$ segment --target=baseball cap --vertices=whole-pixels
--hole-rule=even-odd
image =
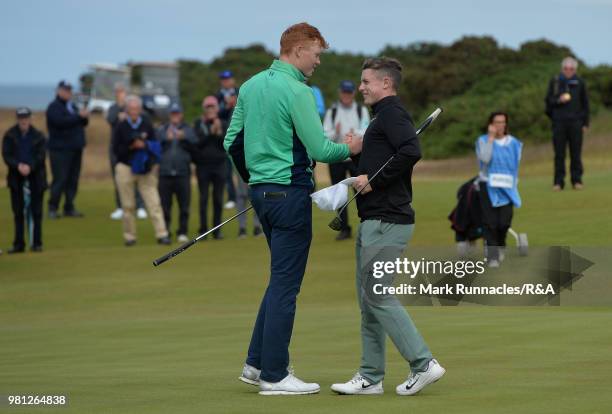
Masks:
[[[183,110],[180,104],[176,103],[172,103],[169,111],[171,113],[182,113],[183,111]]]
[[[19,118],[23,118],[30,117],[32,113],[30,109],[26,107],[20,107],[16,109],[16,116]]]
[[[72,88],[72,84],[69,82],[65,80],[61,80],[58,84],[57,88],[67,89],[71,90]]]
[[[352,81],[348,80],[344,80],[340,82],[340,90],[343,92],[351,93],[355,91],[355,85]]]
[[[209,106],[218,106],[218,101],[216,97],[211,95],[210,96],[206,96],[203,101],[203,105],[204,107]]]
[[[228,70],[225,70],[219,73],[219,77],[220,79],[224,79],[233,78],[233,74],[232,71]]]

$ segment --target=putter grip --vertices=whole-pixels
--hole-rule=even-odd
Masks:
[[[194,239],[188,242],[187,242],[176,249],[161,257],[153,261],[153,266],[158,266],[172,258],[181,253],[196,243],[196,239]]]

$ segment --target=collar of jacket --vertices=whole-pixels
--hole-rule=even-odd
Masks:
[[[400,98],[396,95],[392,95],[383,98],[374,104],[372,106],[373,113],[376,114],[386,107],[395,104],[401,104],[401,102]]]
[[[33,142],[37,142],[40,138],[40,134],[39,134],[37,129],[33,126],[31,124],[28,130],[25,135],[30,135],[33,141]],[[9,131],[10,134],[12,138],[16,140],[22,137],[23,136],[20,129],[18,124],[15,124]]]
[[[271,70],[282,72],[287,74],[294,78],[300,82],[305,82],[305,77],[303,73],[293,65],[289,63],[276,59],[275,59],[270,67]]]
[[[570,78],[566,78],[564,74],[562,73],[559,74],[559,79],[563,81],[575,80],[579,79],[578,78],[577,74],[575,74]]]

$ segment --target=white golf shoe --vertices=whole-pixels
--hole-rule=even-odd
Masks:
[[[426,371],[411,374],[405,382],[397,386],[396,391],[398,395],[413,395],[419,392],[426,386],[437,381],[445,374],[446,370],[433,358],[429,363]]]
[[[274,383],[267,382],[263,380],[259,380],[260,390],[259,395],[299,395],[314,394],[320,392],[320,386],[316,383],[306,383],[295,376],[291,370],[285,378],[278,382]]]
[[[239,380],[245,383],[252,385],[260,385],[260,378],[261,370],[247,364],[245,364],[243,368],[241,376],[240,375]]]
[[[136,214],[138,219],[146,219],[148,218],[148,214],[146,210],[143,208],[138,208]]]
[[[120,208],[115,209],[110,215],[110,218],[113,220],[121,220],[123,217],[123,210]]]
[[[382,381],[373,385],[358,372],[357,372],[351,380],[345,383],[336,383],[331,386],[331,390],[339,394],[354,395],[377,395],[384,393]]]
[[[500,266],[500,262],[497,260],[493,259],[488,261],[488,267],[491,268],[499,268]]]

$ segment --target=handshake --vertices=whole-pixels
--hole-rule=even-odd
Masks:
[[[352,155],[356,155],[360,153],[362,149],[363,139],[361,136],[356,135],[351,132],[345,134],[343,141],[347,145],[348,144],[351,156]]]

